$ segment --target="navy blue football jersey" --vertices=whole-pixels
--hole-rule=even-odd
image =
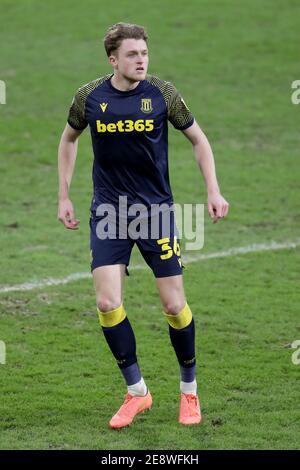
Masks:
[[[128,91],[121,91],[112,86],[110,79],[114,74],[109,74],[87,84],[77,90],[69,111],[68,122],[71,127],[78,130],[84,130],[89,124],[94,155],[93,172],[93,184],[94,188],[91,208],[93,212],[101,203],[112,204],[117,207],[119,200],[119,196],[127,196],[128,205],[139,203],[144,205],[149,209],[152,204],[173,204],[173,198],[170,186],[168,166],[168,120],[176,129],[185,130],[193,124],[194,118],[180,94],[171,82],[162,80],[152,75],[147,75],[145,80],[140,81],[135,89]]]

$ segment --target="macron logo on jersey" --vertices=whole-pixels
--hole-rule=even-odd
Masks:
[[[131,132],[135,131],[140,132],[146,131],[147,132],[151,132],[154,128],[154,120],[152,119],[145,120],[139,119],[135,121],[128,119],[126,120],[120,120],[115,123],[108,123],[106,124],[101,122],[101,120],[96,120],[96,127],[98,133],[109,132]]]
[[[103,103],[105,102],[101,103],[100,102],[100,107],[103,112],[105,112],[105,111],[107,107],[108,103]]]

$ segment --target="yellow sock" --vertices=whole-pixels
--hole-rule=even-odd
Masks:
[[[99,317],[100,325],[104,327],[112,327],[120,323],[126,318],[126,313],[122,303],[120,306],[115,309],[112,310],[107,312],[102,312],[97,308],[98,313]]]
[[[171,326],[172,327],[176,329],[182,329],[189,325],[191,323],[192,319],[192,313],[188,304],[186,303],[183,309],[176,315],[171,315],[164,312],[164,314],[166,317],[168,322]]]

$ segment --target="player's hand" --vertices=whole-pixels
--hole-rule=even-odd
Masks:
[[[72,203],[69,199],[65,199],[63,200],[59,200],[58,211],[58,220],[63,223],[64,226],[68,229],[75,230],[79,228],[78,226],[80,222],[79,220],[75,218],[74,210],[73,207]]]
[[[223,197],[220,193],[214,193],[210,194],[209,192],[208,197],[208,211],[210,216],[213,221],[213,223],[217,223],[219,219],[221,219],[227,216],[229,209],[229,204]]]

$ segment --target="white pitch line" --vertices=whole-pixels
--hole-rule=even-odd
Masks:
[[[184,255],[184,263],[191,263],[208,260],[208,259],[234,256],[240,254],[254,253],[273,250],[290,249],[298,247],[300,244],[300,239],[293,240],[295,241],[278,243],[273,241],[267,244],[253,244],[243,247],[234,247],[226,250],[213,253],[192,255]],[[74,273],[64,278],[58,279],[54,278],[50,278],[38,280],[16,285],[0,286],[0,293],[14,292],[19,291],[29,291],[34,289],[43,287],[68,284],[68,283],[82,279],[86,279],[91,278],[91,272],[83,272],[81,273]],[[146,269],[148,265],[145,264],[141,265],[134,265],[130,267],[130,270]]]

